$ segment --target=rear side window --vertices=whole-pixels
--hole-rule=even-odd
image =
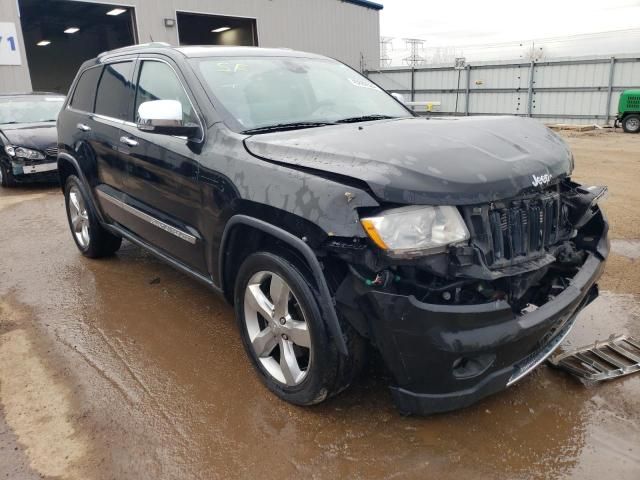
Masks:
[[[168,65],[162,62],[148,60],[142,62],[138,82],[135,106],[135,112],[136,118],[140,104],[148,101],[159,100],[176,100],[181,103],[183,112],[183,119],[185,123],[198,123],[197,116],[181,83],[173,69]]]
[[[83,111],[92,113],[93,111],[97,85],[102,69],[101,67],[94,67],[86,70],[81,74],[71,100],[70,105],[72,108]]]
[[[127,121],[131,120],[131,115],[129,114],[132,89],[131,79],[134,65],[133,62],[123,62],[106,65],[98,85],[95,107],[95,113],[118,119]]]

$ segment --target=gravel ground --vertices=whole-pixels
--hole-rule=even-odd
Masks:
[[[613,241],[613,250],[601,283],[603,289],[627,293],[640,294],[640,268],[638,268],[638,252],[640,252],[640,135],[625,134],[608,130],[575,133],[561,132],[562,136],[568,141],[575,155],[576,165],[574,177],[577,181],[587,184],[608,185],[610,194],[604,205],[610,224],[610,236]]]

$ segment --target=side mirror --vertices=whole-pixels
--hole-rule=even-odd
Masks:
[[[401,103],[404,104],[406,103],[406,99],[405,99],[404,95],[397,93],[391,93],[391,97],[392,96]]]
[[[176,100],[156,100],[144,102],[138,107],[138,118],[137,127],[139,130],[168,135],[192,137],[198,133],[199,129],[198,125],[184,123],[183,118],[182,106],[180,102]]]

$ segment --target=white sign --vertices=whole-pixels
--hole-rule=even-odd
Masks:
[[[22,64],[15,24],[6,22],[0,22],[0,65],[20,65]]]
[[[463,57],[457,57],[459,58],[455,58],[455,60],[454,69],[459,70],[464,70],[466,67],[466,59]]]

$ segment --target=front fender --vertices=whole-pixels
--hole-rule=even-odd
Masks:
[[[348,350],[336,312],[333,298],[327,284],[319,262],[314,252],[305,241],[282,229],[259,219],[243,215],[234,215],[226,224],[219,253],[219,278],[223,280],[225,272],[225,254],[230,234],[237,225],[245,225],[263,232],[276,238],[295,250],[303,256],[311,271],[320,296],[318,303],[331,335],[336,343],[338,349],[343,355],[348,355]]]

